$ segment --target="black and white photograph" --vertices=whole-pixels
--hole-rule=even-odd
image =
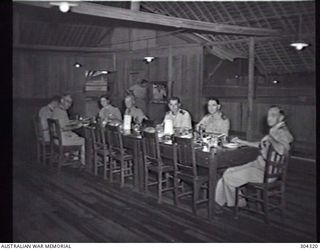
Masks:
[[[316,32],[316,1],[64,1],[31,1],[13,0],[12,5],[12,165],[12,236],[15,243],[215,243],[214,247],[222,243],[297,243],[298,248],[317,248],[317,239],[316,110]]]

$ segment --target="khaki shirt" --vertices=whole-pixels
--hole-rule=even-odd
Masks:
[[[172,120],[174,129],[177,128],[183,128],[192,129],[191,118],[191,117],[188,111],[181,109],[179,109],[178,113],[175,115],[170,111],[167,112],[164,119],[165,120],[169,119]]]
[[[59,120],[60,128],[61,126],[62,137],[71,137],[73,133],[72,131],[65,131],[66,126],[69,125],[70,121],[69,117],[66,110],[65,110],[60,107],[54,108],[53,117],[51,118]]]
[[[270,129],[269,134],[272,137],[282,145],[285,150],[284,152],[280,152],[280,151],[277,147],[273,145],[275,150],[279,153],[283,154],[288,152],[290,149],[290,145],[293,141],[293,137],[286,125],[285,123],[282,123]],[[267,153],[270,142],[267,135],[260,141],[260,145],[259,146],[261,155],[257,158],[262,167],[264,165],[264,161],[267,157]]]
[[[122,119],[121,113],[119,109],[118,108],[111,105],[109,105],[107,106],[102,108],[99,112],[99,117],[103,120],[108,121],[117,120],[121,121]]]
[[[147,87],[143,87],[138,84],[136,84],[132,86],[129,89],[133,94],[136,98],[141,99],[145,99],[147,96]]]
[[[148,119],[147,118],[144,114],[142,110],[136,107],[132,107],[129,111],[128,107],[125,111],[125,115],[129,115],[132,116],[133,121],[136,123],[136,122],[141,123],[142,123],[143,118],[144,119]]]
[[[41,129],[43,131],[39,131],[43,133],[43,137],[45,141],[49,141],[50,139],[49,135],[48,124],[47,119],[53,117],[53,110],[55,109],[48,105],[47,105],[43,107],[39,110],[39,114]]]
[[[224,117],[224,115],[220,112],[218,113],[212,114],[208,114],[204,116],[197,126],[198,126],[202,125],[205,130],[205,132],[210,133],[223,133],[227,135],[228,135],[230,127],[230,122],[228,118]]]

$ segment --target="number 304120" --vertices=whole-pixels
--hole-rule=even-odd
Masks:
[[[318,248],[318,244],[302,244],[301,243],[300,248],[309,248],[314,249]]]

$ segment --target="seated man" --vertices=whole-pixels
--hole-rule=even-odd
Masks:
[[[40,121],[41,132],[43,133],[43,139],[47,142],[49,142],[50,138],[49,137],[49,133],[47,120],[48,118],[52,118],[53,112],[54,109],[58,106],[60,99],[60,97],[59,96],[56,96],[52,97],[49,103],[45,106],[40,109],[38,114]]]
[[[164,121],[168,119],[172,120],[173,126],[174,129],[179,131],[185,129],[192,129],[191,118],[189,112],[180,108],[181,105],[180,100],[178,97],[170,97],[168,101],[168,106],[170,110],[166,114],[164,118]]]
[[[117,121],[121,122],[122,120],[121,113],[119,109],[119,108],[116,107],[111,105],[110,100],[110,98],[104,95],[99,98],[99,105],[101,108],[98,114],[101,119],[104,123],[115,121]]]
[[[125,107],[126,105],[125,115],[129,115],[132,116],[133,122],[137,124],[141,124],[145,118],[145,120],[149,120],[148,119],[143,112],[143,111],[135,106],[135,97],[131,95],[129,95],[125,97]]]
[[[235,206],[235,188],[250,182],[258,182],[262,183],[264,176],[265,160],[268,148],[268,145],[272,144],[274,148],[280,155],[288,152],[290,148],[290,144],[293,140],[293,137],[289,131],[284,121],[285,117],[284,113],[278,106],[271,106],[268,111],[267,122],[270,127],[269,134],[264,137],[260,142],[249,142],[236,138],[232,141],[245,145],[260,148],[260,155],[256,160],[240,166],[229,168],[225,171],[222,178],[218,182],[216,188],[216,203],[221,206],[227,205],[228,206]],[[245,200],[239,200],[239,206],[245,206],[246,204]],[[217,207],[217,213],[221,212],[218,205]]]
[[[75,133],[71,131],[72,129],[71,125],[75,124],[70,120],[68,116],[67,111],[71,106],[72,104],[72,100],[71,95],[67,94],[65,94],[60,98],[60,102],[57,108],[54,110],[52,119],[53,118],[59,120],[62,132],[62,144],[66,146],[73,145],[81,145],[81,162],[84,166],[85,164],[85,142],[84,138],[81,137]]]
[[[221,133],[228,135],[230,127],[230,122],[228,118],[220,111],[221,107],[220,103],[218,99],[210,98],[208,101],[207,106],[209,114],[205,115],[200,122],[196,125],[196,129],[198,130],[203,129],[207,133],[216,133],[223,134]]]

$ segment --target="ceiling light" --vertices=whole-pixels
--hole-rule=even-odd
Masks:
[[[301,50],[310,45],[304,42],[293,42],[289,45],[296,48],[295,49],[300,51]]]
[[[50,2],[51,5],[58,6],[60,11],[64,13],[68,12],[70,9],[70,7],[74,6],[78,6],[78,4],[77,3],[63,2]]]
[[[279,83],[279,81],[277,80],[273,80],[274,85],[275,84]]]
[[[77,62],[72,65],[77,68],[79,68],[83,66],[79,63]]]
[[[60,11],[64,13],[68,12],[70,8],[69,4],[66,2],[62,2],[61,4],[60,2],[59,9]]]
[[[299,19],[298,22],[299,20],[298,27],[298,36],[297,40],[292,42],[291,44],[290,42],[290,46],[294,47],[295,49],[299,51],[304,49],[305,47],[309,46],[309,44],[303,41],[302,41],[301,37],[302,27],[302,20],[301,15],[299,15]]]
[[[152,62],[155,58],[156,57],[150,56],[146,56],[145,58],[144,56],[144,60],[148,63]]]

